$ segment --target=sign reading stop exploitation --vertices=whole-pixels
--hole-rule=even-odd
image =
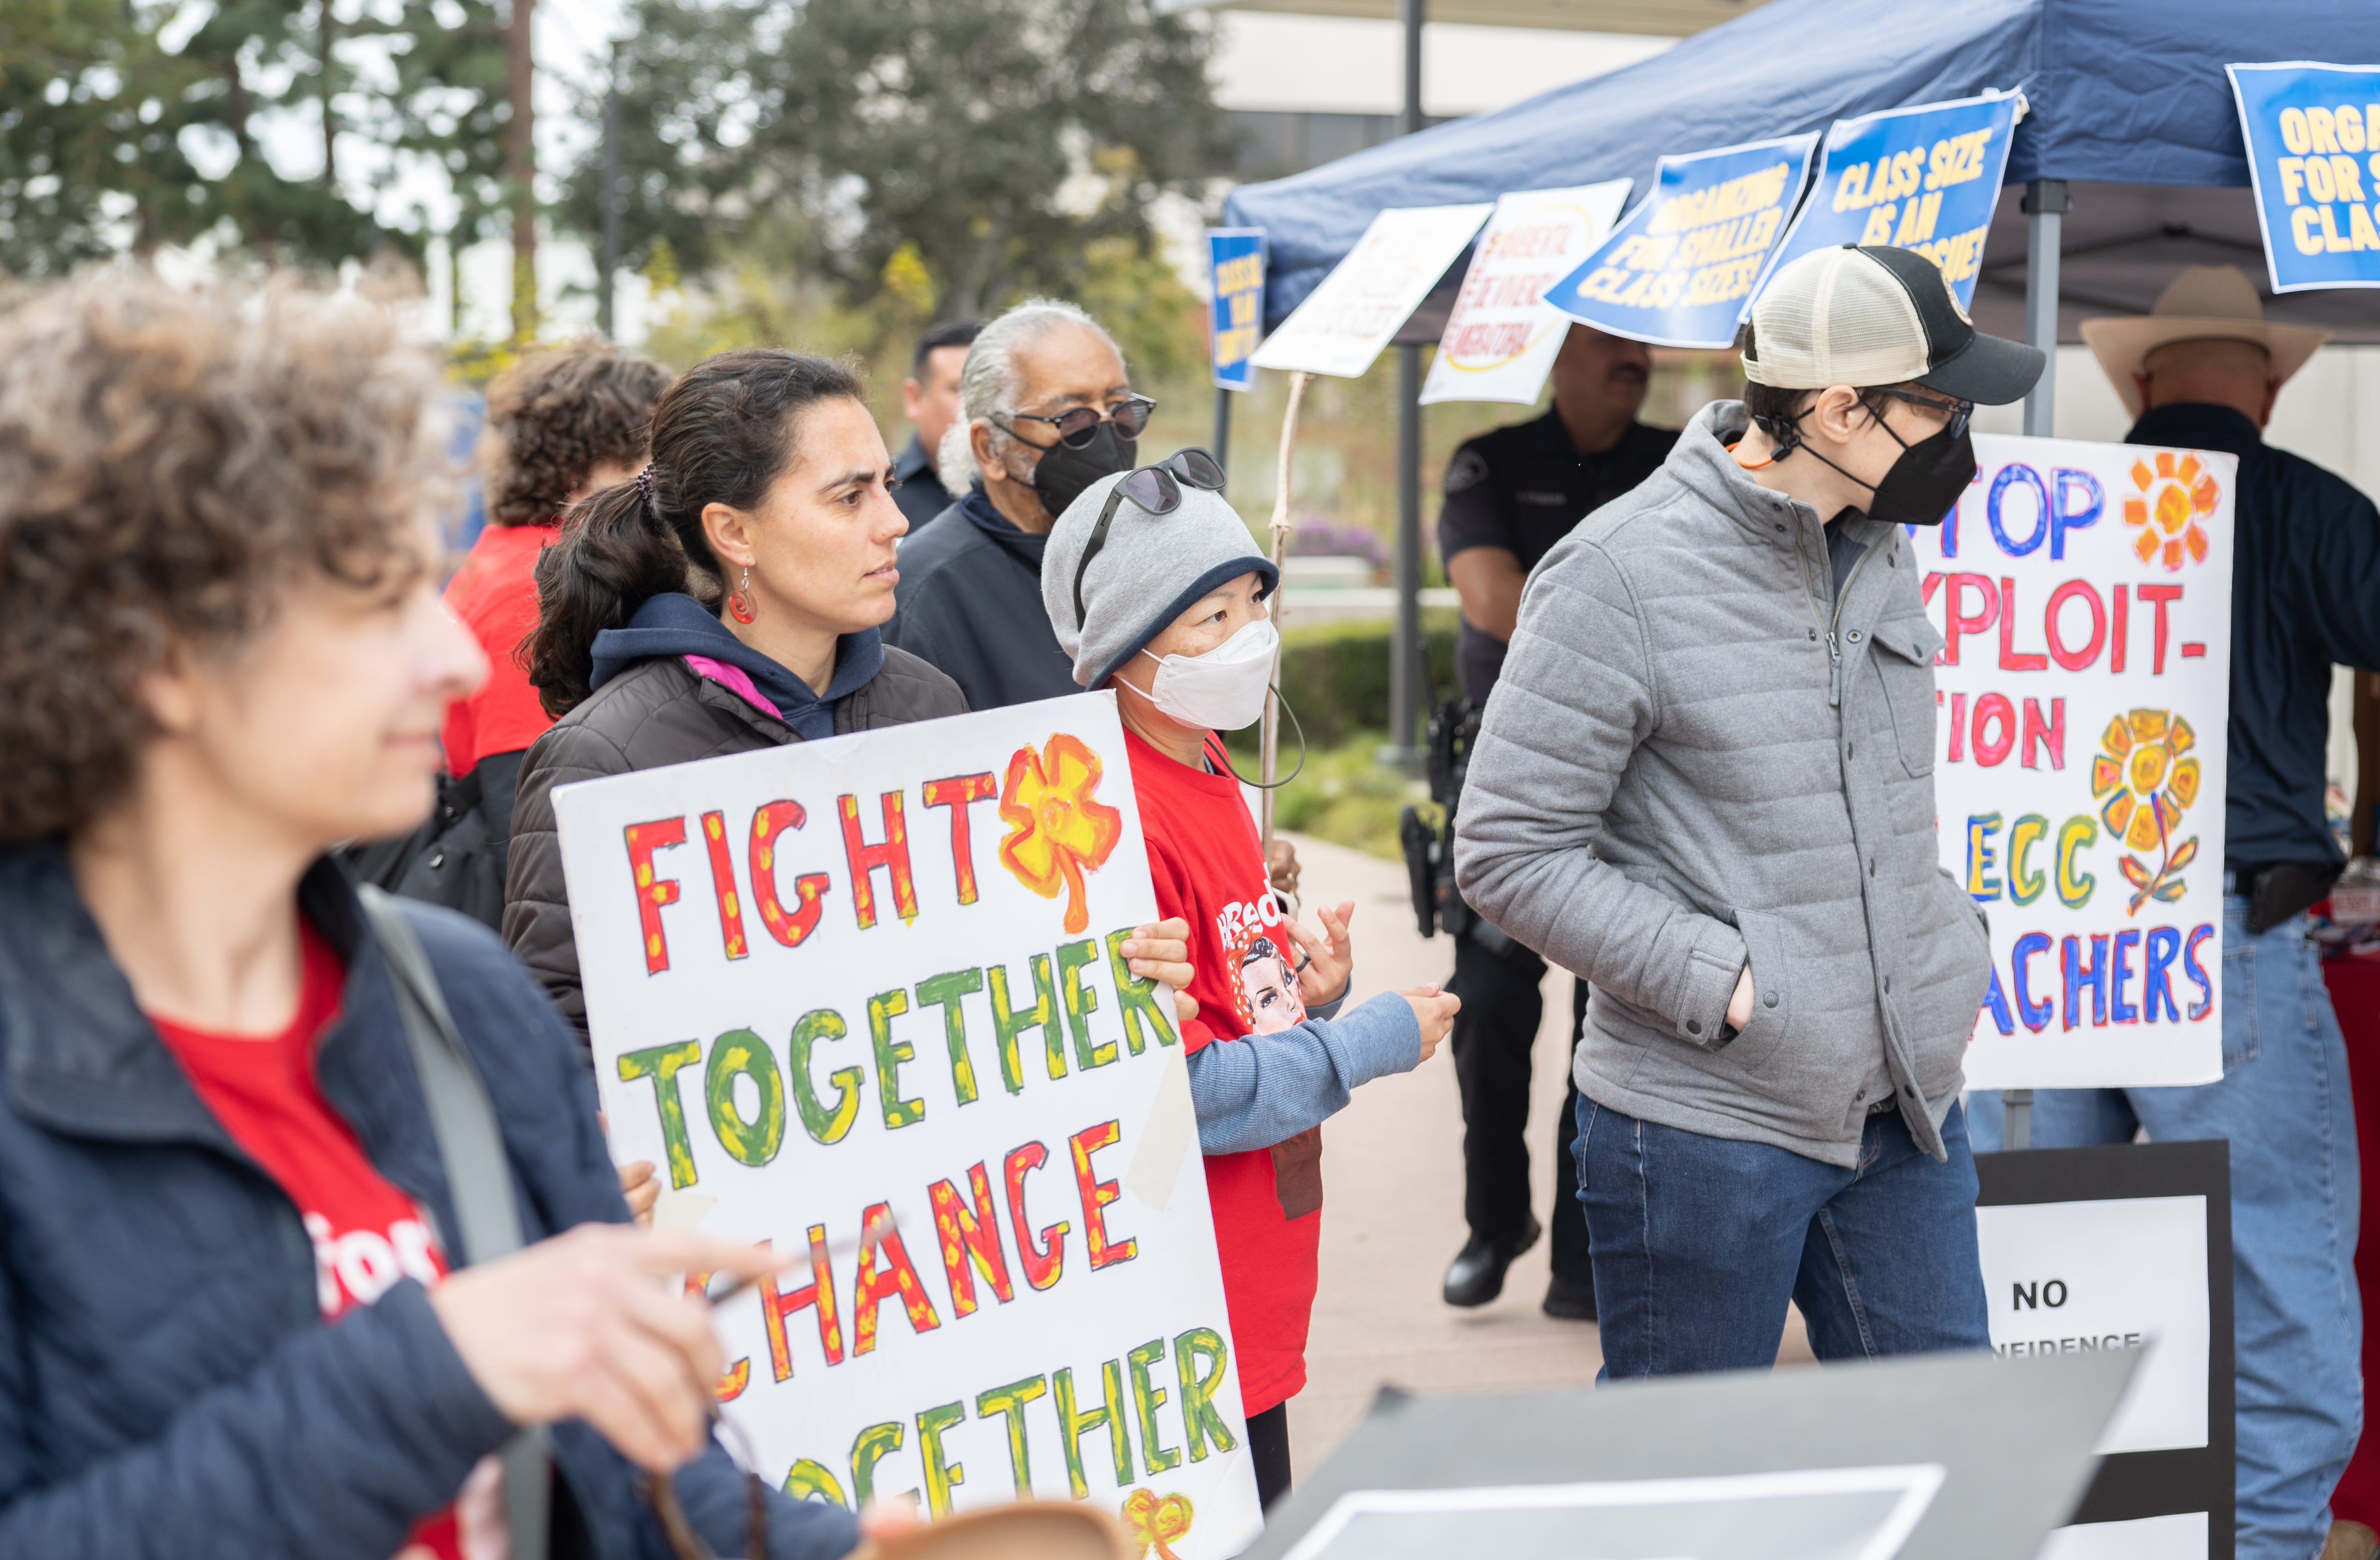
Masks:
[[[616,776],[559,789],[556,810],[602,1102],[614,1151],[666,1166],[665,1220],[802,1254],[796,1266],[719,1308],[730,1366],[717,1396],[752,1442],[764,1477],[797,1494],[850,1505],[915,1491],[932,1517],[1026,1493],[1094,1501],[1193,1557],[1236,1554],[1261,1528],[1187,1077],[1169,992],[1132,976],[1120,944],[1157,912],[1114,694],[1100,692]]]
[[[2235,456],[2218,453],[1978,434],[1979,474],[1944,526],[1911,530],[1930,621],[1940,635],[1933,754],[1941,861],[1989,914],[1994,971],[1965,1067],[1969,1086],[1982,1089],[2202,1084],[2221,1077],[2221,939]],[[1876,654],[1912,652],[1881,623]]]

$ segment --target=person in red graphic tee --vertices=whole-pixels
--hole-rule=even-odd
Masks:
[[[1183,1030],[1259,1497],[1269,1507],[1292,1481],[1285,1403],[1305,1385],[1305,1349],[1316,1286],[1322,1187],[1320,1126],[1366,1080],[1417,1066],[1445,1037],[1460,1001],[1430,985],[1378,994],[1342,1013],[1352,978],[1351,902],[1319,910],[1319,932],[1298,925],[1274,893],[1243,789],[1216,732],[1254,725],[1263,712],[1276,639],[1262,601],[1279,577],[1219,491],[1221,474],[1203,450],[1095,482],[1061,515],[1043,557],[1043,603],[1081,687],[1116,689],[1160,914],[1188,920],[1195,976],[1188,989],[1204,1016]]]
[[[688,1522],[715,1553],[745,1554],[747,1481],[711,1433],[722,1353],[688,1271],[753,1280],[783,1260],[745,1241],[632,1227],[572,1035],[540,988],[485,928],[433,906],[394,902],[426,958],[492,1109],[525,1246],[470,1265],[448,1241],[465,1189],[449,1187],[385,948],[331,847],[411,829],[430,811],[442,715],[485,676],[485,655],[438,601],[432,515],[443,497],[439,366],[391,313],[302,288],[182,290],[115,272],[31,297],[0,317],[0,1555],[85,1560],[170,1553],[181,1560],[486,1560],[514,1548],[491,1457],[528,1426],[548,1429],[552,1537],[566,1554],[628,1560],[668,1553],[637,1475],[669,1478]],[[837,1560],[862,1537],[854,1512],[765,1492],[768,1560]]]

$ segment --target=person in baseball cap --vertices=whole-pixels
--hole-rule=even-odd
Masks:
[[[1782,266],[1756,304],[1742,343],[1747,396],[1704,408],[1652,478],[1585,518],[1530,574],[1502,672],[1485,709],[1456,822],[1456,882],[1465,902],[1516,941],[1591,984],[1574,1064],[1578,1195],[1589,1231],[1604,1362],[1614,1379],[1771,1365],[1791,1301],[1823,1359],[1990,1347],[1973,1208],[1976,1182],[1961,1097],[1966,1043],[1990,979],[1989,940],[1979,909],[1936,859],[1934,652],[1917,562],[1901,524],[1939,524],[1976,471],[1967,429],[1974,405],[2020,398],[2043,371],[2043,353],[1976,332],[1933,263],[1910,250],[1857,247],[1817,251]]]

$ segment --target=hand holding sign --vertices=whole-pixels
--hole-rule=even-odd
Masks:
[[[711,1388],[724,1367],[707,1303],[672,1294],[665,1282],[678,1272],[705,1271],[757,1278],[784,1266],[788,1256],[763,1248],[678,1231],[646,1231],[589,1224],[491,1262],[462,1268],[431,1291],[431,1306],[473,1379],[508,1420],[524,1426],[583,1418],[630,1461],[652,1471],[670,1471],[696,1456],[708,1441]]]

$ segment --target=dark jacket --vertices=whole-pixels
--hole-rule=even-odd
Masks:
[[[800,733],[722,684],[698,676],[676,654],[640,662],[606,680],[532,746],[522,772],[513,817],[504,923],[504,939],[545,987],[585,1044],[587,1022],[552,796],[554,787],[575,782],[794,743]],[[892,726],[964,713],[969,708],[953,681],[913,655],[887,648],[877,676],[832,703],[835,735]]]
[[[420,1286],[408,1279],[330,1326],[319,1315],[313,1249],[293,1203],[217,1122],[140,1009],[55,846],[0,850],[0,1554],[63,1560],[172,1554],[183,1560],[388,1560],[416,1519],[448,1504],[472,1466],[513,1433],[455,1353]],[[527,1239],[627,1216],[596,1121],[594,1091],[550,1005],[486,930],[449,911],[407,905],[501,1122]],[[319,1083],[381,1174],[426,1207],[452,1250],[455,1218],[386,965],[345,876],[326,860],[301,882],[299,907],[347,963],[343,1007],[318,1051]],[[552,1445],[566,1501],[556,1515],[556,1552],[638,1560],[668,1553],[623,1459],[587,1425],[556,1426]],[[743,1480],[716,1447],[677,1477],[684,1504],[715,1548],[741,1553]],[[856,1542],[848,1514],[774,1498],[770,1519],[774,1560],[827,1560]]]
[[[2342,859],[2325,821],[2326,749],[2332,664],[2380,668],[2380,509],[2349,482],[2300,457],[2265,445],[2252,420],[2230,407],[2184,403],[2148,410],[2127,435],[2130,443],[2226,451],[2240,457],[2235,518],[2226,834],[2227,866],[2244,869],[2284,863],[2339,863]]]
[[[894,464],[893,475],[899,484],[893,494],[896,504],[914,529],[923,526],[953,502],[941,479],[932,455],[915,433]]]
[[[955,680],[975,711],[1077,694],[1071,661],[1058,644],[1041,596],[1040,574],[1047,536],[1021,531],[992,506],[979,483],[929,523],[910,534],[900,547],[896,615],[881,630],[885,641],[922,658]]]

